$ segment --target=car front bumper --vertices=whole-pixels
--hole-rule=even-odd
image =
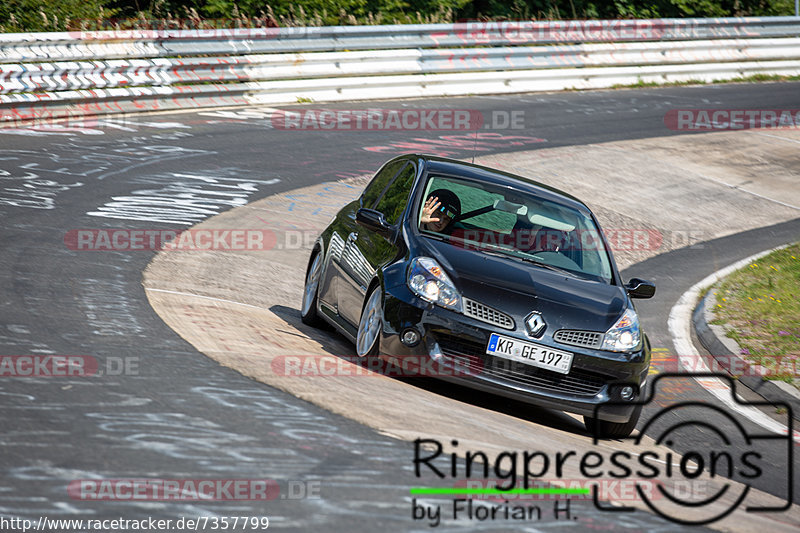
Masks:
[[[420,299],[403,284],[386,289],[383,310],[383,323],[380,346],[382,359],[395,362],[406,357],[418,358],[417,365],[435,371],[423,374],[527,403],[588,416],[596,416],[610,422],[626,422],[630,417],[646,381],[650,358],[649,346],[645,341],[641,350],[633,353],[615,353],[526,338],[518,333],[503,330],[453,311],[436,306]],[[574,353],[569,374],[562,374],[486,354],[486,348],[492,332]],[[415,329],[420,334],[420,343],[409,347],[401,341],[401,334],[409,329]],[[619,390],[626,385],[633,386],[635,393],[628,404],[620,402]]]

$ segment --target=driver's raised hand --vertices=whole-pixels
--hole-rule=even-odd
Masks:
[[[437,217],[433,217],[433,215],[440,206],[441,205],[438,201],[438,197],[432,197],[428,199],[423,207],[420,222],[423,223],[439,222],[441,220]]]

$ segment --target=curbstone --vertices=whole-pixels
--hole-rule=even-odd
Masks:
[[[759,369],[758,365],[752,365],[740,357],[741,348],[736,341],[726,336],[725,326],[716,325],[709,323],[714,319],[707,301],[710,295],[714,295],[715,284],[700,301],[694,311],[692,317],[693,326],[702,345],[717,361],[722,368],[733,367],[746,370],[738,378],[739,382],[769,401],[788,404],[791,408],[792,416],[795,420],[800,420],[800,391],[786,383],[764,379],[756,375],[747,375],[750,368]],[[735,359],[736,365],[730,364]]]

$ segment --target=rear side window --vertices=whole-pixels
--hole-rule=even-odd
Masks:
[[[406,164],[407,160],[400,160],[391,162],[385,165],[378,172],[365,190],[362,197],[362,207],[368,208],[372,208],[381,195],[402,166]]]
[[[415,169],[414,165],[409,163],[406,167],[402,169],[396,179],[389,187],[379,201],[376,207],[377,210],[383,213],[387,221],[393,226],[397,223],[405,208],[412,188],[415,176]]]

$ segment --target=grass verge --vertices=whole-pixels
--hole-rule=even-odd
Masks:
[[[779,82],[800,81],[800,76],[771,75],[769,74],[755,74],[749,76],[727,79],[718,79],[708,82],[704,80],[694,79],[671,82],[646,82],[640,79],[637,83],[631,84],[615,84],[609,88],[613,89],[640,88],[701,85],[713,84],[736,83],[771,82]]]
[[[798,373],[800,354],[800,242],[772,253],[754,262],[726,278],[715,291],[716,301],[712,300],[715,324],[726,324],[729,329],[728,336],[741,345],[742,358],[770,369],[771,379],[779,379],[799,385]]]

